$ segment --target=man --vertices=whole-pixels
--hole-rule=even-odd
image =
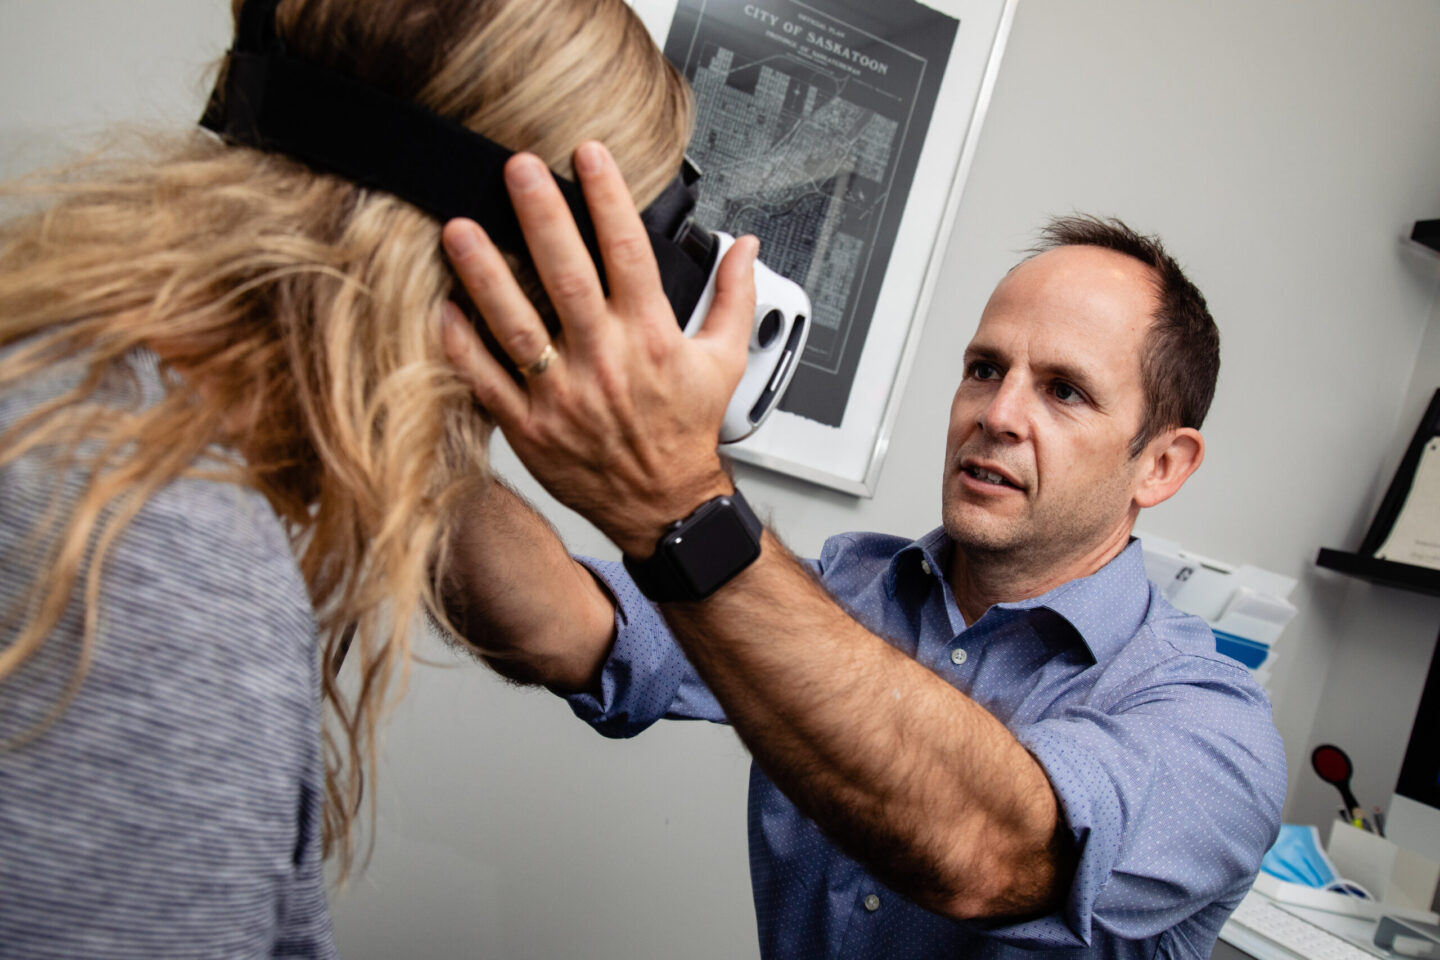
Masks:
[[[1054,224],[1044,251],[1016,267],[996,288],[968,350],[952,407],[942,492],[943,527],[918,541],[860,534],[832,538],[813,567],[799,562],[767,531],[757,558],[722,572],[727,579],[708,599],[648,603],[619,564],[572,561],[540,518],[498,483],[480,495],[458,544],[450,592],[458,626],[500,672],[568,694],[574,710],[608,735],[629,736],[663,716],[728,720],[754,755],[750,817],[752,867],[762,952],[767,957],[1068,956],[1205,957],[1276,833],[1284,786],[1283,755],[1264,696],[1242,667],[1218,655],[1205,623],[1172,610],[1148,584],[1131,530],[1138,512],[1175,494],[1204,457],[1200,427],[1218,370],[1218,338],[1200,295],[1157,245],[1117,224],[1077,219]],[[456,220],[444,232],[449,255],[497,340],[526,375],[512,381],[453,310],[445,320],[446,349],[539,482],[610,536],[652,594],[667,595],[655,578],[656,546],[668,527],[698,510],[740,510],[714,498],[735,492],[714,448],[721,414],[741,371],[753,307],[753,239],[741,239],[720,269],[719,290],[703,334],[685,341],[667,307],[641,226],[613,164],[599,144],[581,146],[575,164],[594,216],[611,289],[607,298],[551,179],[533,156],[512,159],[506,176],[531,252],[564,328],[554,344],[493,246],[473,224]]]

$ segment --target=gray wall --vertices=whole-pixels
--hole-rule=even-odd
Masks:
[[[1440,216],[1439,5],[1435,0],[1218,0],[1211,2],[1022,0],[876,497],[862,502],[742,466],[739,480],[797,550],[811,553],[834,531],[868,528],[917,535],[935,524],[946,411],[962,352],[989,291],[1047,214],[1075,209],[1117,215],[1163,235],[1208,296],[1225,336],[1220,392],[1206,430],[1209,460],[1178,498],[1141,518],[1142,528],[1224,561],[1256,563],[1297,577],[1300,615],[1287,632],[1273,684],[1276,718],[1291,756],[1291,821],[1323,822],[1335,805],[1334,792],[1308,772],[1308,748],[1325,739],[1345,745],[1357,762],[1356,791],[1367,804],[1387,800],[1440,620],[1440,602],[1345,580],[1312,567],[1317,546],[1355,547],[1429,395],[1440,383],[1440,262],[1415,255],[1396,241],[1413,218]],[[417,666],[385,751],[377,848],[370,871],[334,900],[338,936],[347,957],[737,957],[754,953],[744,842],[745,755],[726,729],[675,723],[624,744],[600,740],[546,694],[516,690],[434,648],[445,667]],[[77,131],[128,118],[180,123],[198,112],[204,67],[228,39],[222,3],[187,0],[0,0],[0,171],[10,175],[77,145]],[[585,524],[556,510],[552,515],[577,549],[613,553]],[[504,472],[525,478],[503,448],[495,455]]]

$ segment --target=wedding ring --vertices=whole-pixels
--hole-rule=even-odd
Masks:
[[[545,372],[554,359],[559,355],[552,342],[547,344],[538,357],[531,363],[521,368],[522,372],[525,376],[536,376]]]

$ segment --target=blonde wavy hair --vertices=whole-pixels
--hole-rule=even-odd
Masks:
[[[286,526],[318,617],[327,717],[325,850],[348,873],[365,777],[375,768],[377,724],[405,687],[414,625],[425,614],[447,623],[437,594],[456,511],[485,470],[488,426],[444,358],[439,335],[439,307],[456,292],[439,244],[440,224],[402,201],[275,156],[225,144],[198,131],[153,141],[143,155],[88,162],[44,181],[47,207],[0,226],[0,384],[11,384],[68,364],[85,372],[73,391],[33,410],[0,437],[0,466],[40,451],[83,464],[89,478],[72,509],[52,518],[51,553],[39,563],[12,643],[0,649],[0,685],[34,654],[74,602],[84,604],[83,650],[59,714],[82,681],[95,643],[106,553],[149,498],[179,476],[216,476],[212,450],[231,452],[223,478],[260,490]],[[513,149],[533,150],[567,178],[574,146],[590,137],[607,143],[640,206],[657,196],[679,166],[692,118],[688,90],[622,0],[283,0],[276,30],[292,54],[339,70],[452,118]],[[97,402],[96,389],[138,347],[160,356],[168,392],[147,409],[121,410]],[[356,683],[338,684],[335,666],[347,650]]]

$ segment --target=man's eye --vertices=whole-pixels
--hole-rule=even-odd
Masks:
[[[1052,388],[1055,398],[1063,403],[1081,403],[1085,402],[1086,398],[1078,389],[1067,383],[1062,381],[1056,383]]]
[[[991,363],[984,361],[976,361],[971,364],[969,374],[971,378],[978,380],[989,380],[998,378],[999,372],[997,368]]]

